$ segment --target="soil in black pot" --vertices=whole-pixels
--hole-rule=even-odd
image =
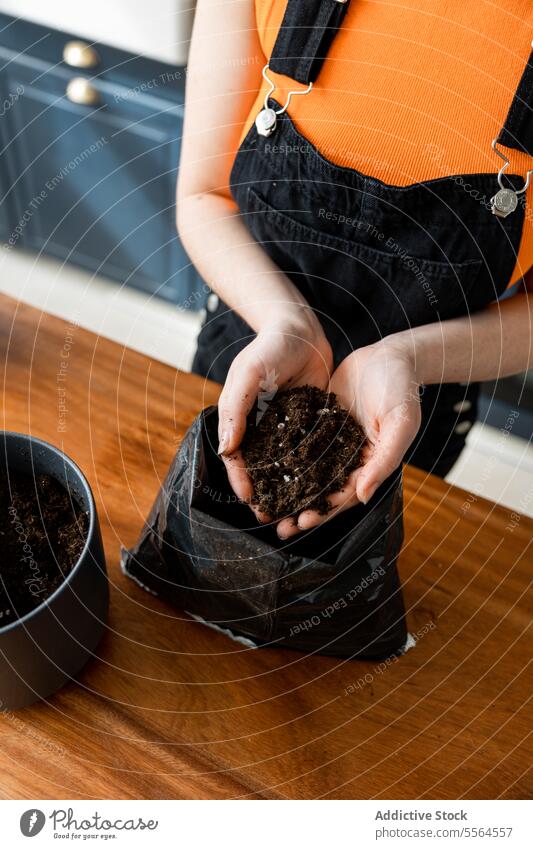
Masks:
[[[33,477],[17,473],[2,474],[0,478],[0,628],[24,615],[39,605],[59,587],[75,565],[83,549],[87,535],[89,520],[88,516],[63,487],[53,478],[47,475]]]
[[[250,415],[242,448],[244,460],[254,488],[254,504],[274,520],[311,508],[322,514],[327,513],[329,508],[327,496],[342,489],[352,471],[360,465],[362,447],[365,441],[364,432],[349,413],[341,407],[335,395],[310,386],[305,386],[279,392],[265,409],[255,408]]]

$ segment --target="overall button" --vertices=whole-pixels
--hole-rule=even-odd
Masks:
[[[207,298],[206,305],[207,311],[212,313],[215,312],[218,307],[219,303],[219,298],[216,294],[212,292]]]
[[[472,406],[472,402],[467,399],[454,403],[453,408],[453,412],[459,413],[466,412],[470,410]]]
[[[463,435],[467,433],[471,429],[473,422],[468,420],[463,421],[458,423],[454,431],[458,435]]]

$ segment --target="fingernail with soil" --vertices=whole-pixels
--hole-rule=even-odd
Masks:
[[[277,534],[280,540],[285,540],[289,538],[290,534],[290,530],[298,527],[296,520],[292,519],[294,520],[291,520],[291,529],[289,529],[289,532],[280,532],[280,528],[277,528]]]
[[[218,449],[218,455],[223,454],[227,447],[229,443],[228,435],[226,431],[224,431],[220,438]]]

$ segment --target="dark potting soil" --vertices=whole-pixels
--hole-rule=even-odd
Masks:
[[[311,508],[322,514],[327,513],[329,508],[327,496],[342,489],[352,471],[360,465],[362,447],[365,440],[364,432],[349,413],[340,406],[335,395],[311,386],[305,386],[279,392],[264,410],[257,406],[251,413],[242,447],[243,457],[254,488],[254,504],[274,520]]]
[[[0,628],[29,612],[50,596],[65,579],[79,558],[86,540],[89,522],[88,516],[61,485],[53,478],[47,475],[32,477],[27,475],[10,473],[8,478],[4,472],[0,478]]]

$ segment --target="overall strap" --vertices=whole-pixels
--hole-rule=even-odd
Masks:
[[[289,0],[269,63],[270,70],[289,77],[303,84],[309,84],[316,80],[332,43],[346,13],[350,0]]]
[[[498,138],[498,143],[504,146],[521,151],[533,156],[533,51],[532,51],[513,100],[503,128]]]

